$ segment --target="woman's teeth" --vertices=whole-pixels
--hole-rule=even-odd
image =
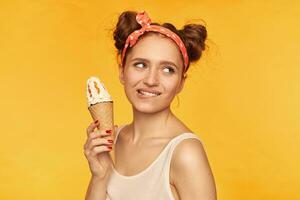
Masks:
[[[142,94],[142,95],[154,97],[152,96],[157,96],[160,94],[147,92],[140,90],[138,90],[138,93]]]

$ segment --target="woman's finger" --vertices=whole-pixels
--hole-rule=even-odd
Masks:
[[[95,156],[100,153],[110,151],[113,149],[107,146],[96,146],[90,151],[92,156]]]
[[[89,135],[88,141],[89,140],[96,138],[101,138],[102,137],[111,135],[111,132],[107,132],[104,130],[97,130],[93,132]]]
[[[93,122],[88,126],[86,131],[88,136],[92,133],[95,128],[99,125],[99,121],[97,120]]]
[[[96,138],[92,140],[91,141],[89,147],[91,150],[94,146],[107,145],[111,145],[113,144],[113,140],[110,138],[105,139],[103,138]]]

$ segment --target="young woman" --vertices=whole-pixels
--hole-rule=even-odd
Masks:
[[[115,140],[111,145],[106,139],[114,139],[108,134],[113,130],[101,131],[96,130],[97,122],[90,124],[87,130],[88,138],[84,146],[86,156],[89,162],[92,176],[85,199],[103,200],[107,199],[118,200],[216,200],[216,188],[212,172],[201,140],[179,119],[171,112],[170,105],[174,98],[183,88],[190,63],[199,60],[202,52],[205,48],[205,42],[207,35],[205,27],[198,24],[189,24],[184,26],[182,30],[178,30],[170,23],[161,24],[152,23],[146,12],[125,11],[120,15],[114,33],[115,46],[121,59],[119,65],[119,78],[124,87],[126,95],[132,106],[133,120],[130,124],[121,126],[115,130],[116,134]],[[107,146],[114,146],[115,164],[111,158],[107,152],[111,150]]]

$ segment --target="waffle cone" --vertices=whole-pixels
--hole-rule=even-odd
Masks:
[[[97,120],[99,121],[98,130],[112,130],[112,138],[114,142],[115,140],[115,131],[114,126],[113,107],[113,103],[112,101],[110,102],[104,102],[95,104],[87,108],[89,109],[90,114],[94,121]],[[110,155],[113,157],[113,154]],[[107,137],[106,135],[104,138]],[[111,153],[113,151],[112,149]]]
[[[114,131],[113,112],[113,102],[101,102],[103,103],[98,103],[94,105],[93,105],[88,108],[93,119],[93,120],[97,120],[101,123],[100,124],[98,127],[99,130],[110,130]]]

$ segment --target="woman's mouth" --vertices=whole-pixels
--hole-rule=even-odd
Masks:
[[[139,89],[137,91],[139,95],[139,96],[150,97],[155,97],[160,95],[162,93],[158,92],[149,92]]]

